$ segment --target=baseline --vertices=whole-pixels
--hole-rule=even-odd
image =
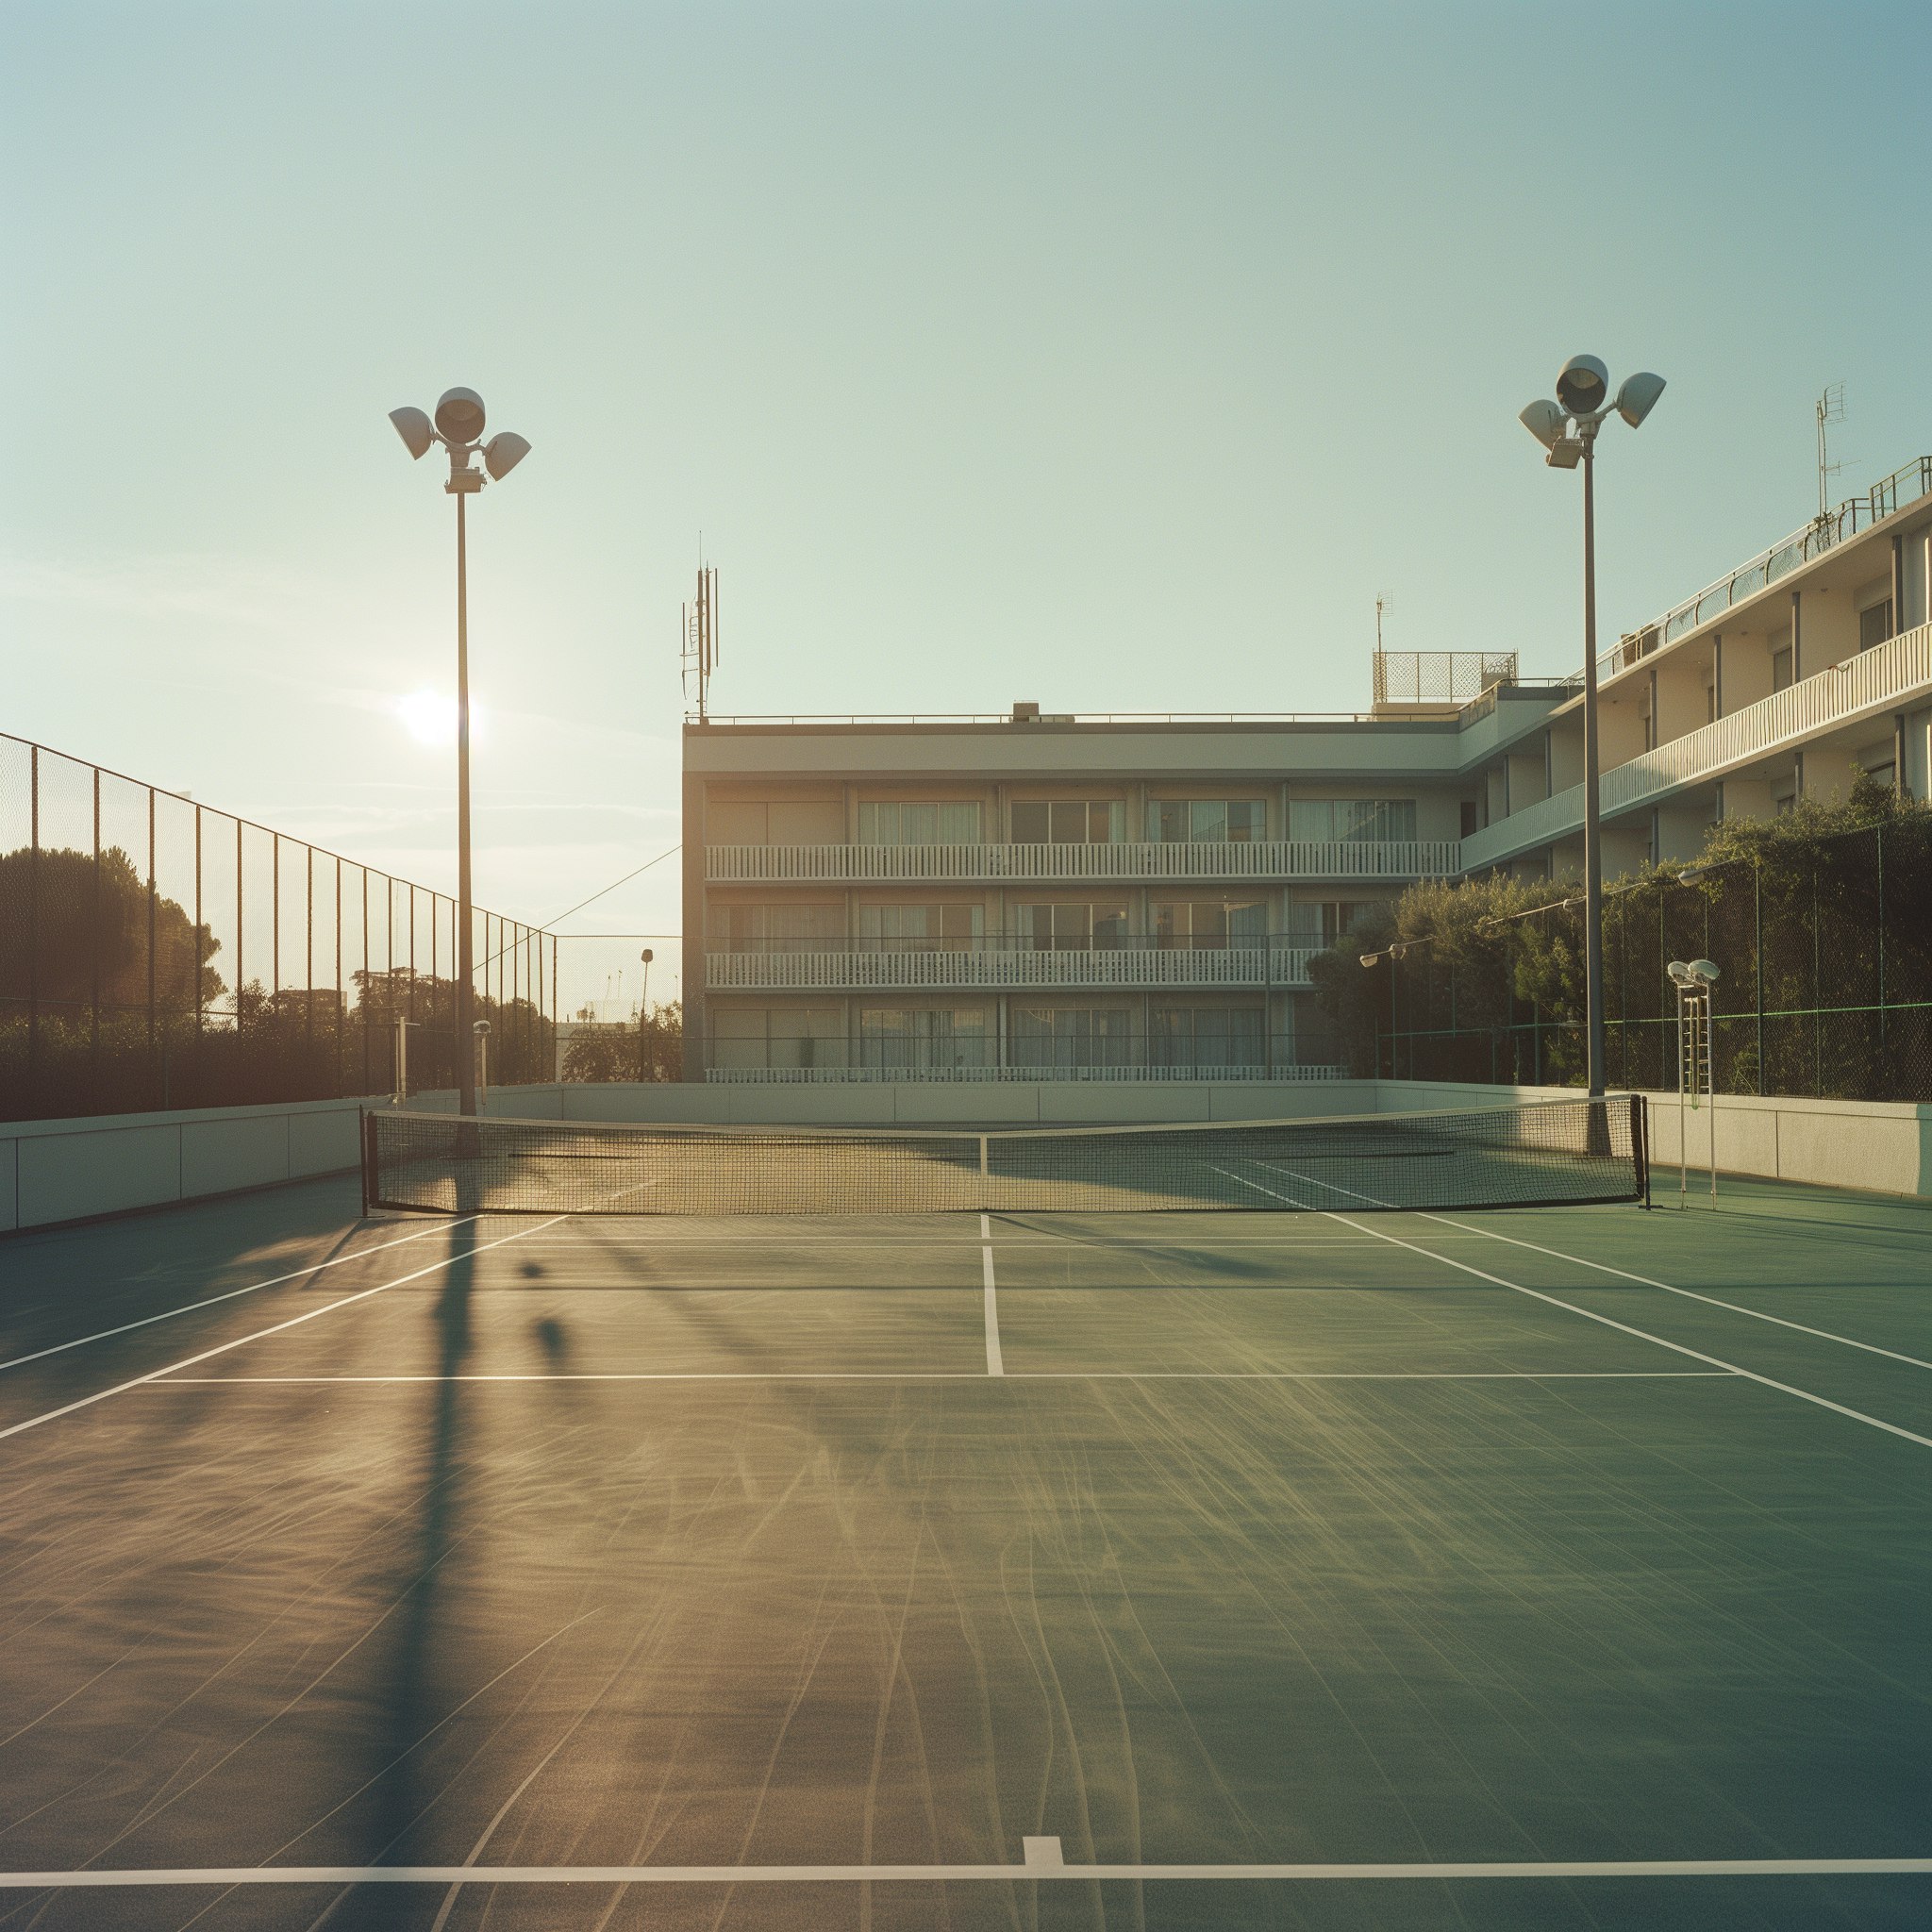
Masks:
[[[37,1890],[256,1885],[621,1885],[656,1883],[688,1885],[1053,1880],[1388,1880],[1740,1877],[1882,1874],[1932,1875],[1932,1857],[1760,1858],[1652,1860],[1448,1861],[1406,1863],[1072,1864],[1035,1855],[1026,1862],[946,1865],[654,1866],[401,1865],[77,1870],[67,1872],[0,1872],[0,1890]]]

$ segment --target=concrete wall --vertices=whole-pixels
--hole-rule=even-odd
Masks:
[[[0,1124],[0,1230],[24,1229],[350,1170],[358,1164],[358,1119],[361,1107],[387,1105],[386,1095],[365,1102],[354,1099]]]
[[[1709,1162],[1711,1122],[1715,1121],[1719,1173],[1765,1177],[1932,1199],[1932,1107],[1897,1103],[1721,1096],[1686,1118],[1693,1189],[1696,1170]],[[1378,1110],[1430,1109],[1578,1095],[1575,1089],[1522,1089],[1384,1080],[1374,1083]],[[1654,1195],[1676,1187],[1680,1153],[1678,1099],[1674,1092],[1648,1095]]]

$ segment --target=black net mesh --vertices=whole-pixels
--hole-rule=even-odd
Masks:
[[[372,1205],[445,1212],[717,1215],[979,1211],[1348,1210],[1476,1208],[1622,1202],[1644,1196],[1643,1102],[1633,1094],[1464,1111],[1176,1126],[985,1133],[591,1125],[384,1112],[365,1116],[365,1189]]]

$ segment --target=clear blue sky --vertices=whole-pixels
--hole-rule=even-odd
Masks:
[[[0,724],[444,887],[454,878],[448,754],[407,735],[397,701],[451,682],[451,509],[428,461],[412,468],[384,415],[463,381],[536,451],[473,515],[479,898],[516,916],[546,917],[676,838],[677,613],[703,534],[724,582],[720,710],[1085,708],[1353,708],[1367,702],[1374,593],[1392,592],[1391,645],[1515,648],[1534,673],[1579,662],[1575,478],[1547,471],[1514,416],[1575,349],[1665,374],[1672,388],[1641,435],[1613,428],[1602,470],[1603,625],[1614,636],[1803,521],[1814,505],[1812,399],[1827,380],[1849,382],[1843,494],[1932,446],[1924,125],[1932,12],[1917,6],[700,5],[12,5],[0,8],[0,369],[8,440],[0,498]],[[674,864],[578,923],[648,931],[676,924]]]

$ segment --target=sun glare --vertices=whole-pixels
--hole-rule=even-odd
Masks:
[[[456,706],[453,698],[432,691],[420,691],[397,701],[397,712],[408,730],[418,742],[427,745],[450,745],[456,735]],[[476,724],[476,708],[472,704],[472,729],[474,734]]]

